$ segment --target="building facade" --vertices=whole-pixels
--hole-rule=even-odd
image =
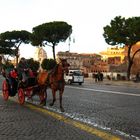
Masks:
[[[34,58],[33,56],[34,60],[35,60],[41,63],[43,59],[47,58],[47,54],[45,50],[41,47],[37,47],[36,52],[35,50]]]
[[[80,69],[83,73],[87,74],[89,73],[100,72],[98,71],[103,72],[107,72],[109,69],[107,63],[101,59],[101,55],[95,54],[86,54],[82,53],[80,54],[76,53],[64,52],[58,52],[57,56],[58,60],[60,58],[68,59],[67,60],[70,65],[70,69]]]
[[[122,48],[118,47],[110,47],[112,48],[107,48],[107,50],[105,51],[103,51],[99,53],[102,57],[103,60],[108,61],[108,64],[114,64],[118,65],[122,63],[123,63],[124,59],[126,55],[125,53],[125,49],[123,46]]]
[[[126,65],[123,64],[127,53],[126,54],[125,48],[113,47],[109,48],[106,49],[108,50],[98,53],[100,54],[91,53],[93,54],[86,54],[82,53],[80,54],[76,53],[64,52],[58,52],[57,57],[59,58],[63,58],[67,59],[70,64],[71,67],[69,68],[74,69],[79,69],[83,71],[85,73],[92,73],[103,72],[105,73],[110,72],[114,72],[116,69],[118,72],[122,72],[126,71]]]
[[[137,73],[140,73],[140,42],[136,43],[135,45],[134,44],[131,51],[131,57],[132,57],[132,55],[134,55],[135,52],[138,51],[134,57],[133,64],[131,69],[131,74],[135,74],[136,75]],[[126,48],[126,53],[129,50]],[[139,50],[139,51],[138,51]]]

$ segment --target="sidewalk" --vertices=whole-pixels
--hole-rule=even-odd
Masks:
[[[121,86],[129,86],[133,87],[140,88],[140,82],[136,83],[132,81],[125,81],[117,80],[119,81],[115,80],[111,80],[105,79],[104,80],[99,82],[95,82],[95,79],[91,78],[85,78],[84,80],[86,85],[87,84],[98,84],[102,85],[100,84],[104,85],[108,85]]]

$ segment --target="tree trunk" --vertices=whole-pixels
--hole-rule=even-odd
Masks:
[[[19,54],[19,48],[17,46],[16,51],[16,56],[15,54],[16,58],[16,68],[18,64]]]
[[[17,54],[16,59],[16,69],[18,65],[18,58],[19,58]]]
[[[2,60],[2,62],[6,63],[6,59],[3,54],[2,56],[1,54]]]
[[[128,62],[127,75],[127,79],[130,80],[131,68],[131,67],[133,63],[133,62],[130,55],[132,46],[133,45],[129,46],[128,47]]]
[[[128,61],[128,65],[127,74],[127,79],[130,80],[131,69],[133,62],[132,61]]]
[[[52,47],[53,51],[53,56],[54,60],[56,60],[55,55],[55,45],[54,43]]]

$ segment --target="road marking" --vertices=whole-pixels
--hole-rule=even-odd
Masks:
[[[64,122],[65,123],[66,123],[80,129],[91,134],[101,138],[104,140],[122,140],[121,138],[112,134],[106,132],[102,130],[96,129],[95,127],[91,127],[87,125],[76,121],[71,119],[72,118],[68,118],[61,115],[57,113],[50,111],[45,108],[41,108],[36,105],[34,105],[30,103],[27,103],[22,106],[25,106],[33,110],[35,110],[43,113],[43,114],[51,116],[56,119]],[[12,98],[8,99],[15,102],[18,103],[17,99],[18,100],[17,96],[16,95],[15,98]],[[3,95],[1,94],[0,94],[1,97]]]
[[[65,123],[73,126],[89,133],[98,137],[102,138],[104,140],[120,140],[122,139],[118,137],[111,134],[97,129],[89,126],[85,124],[83,124],[79,122],[73,120],[65,117],[61,115],[47,110],[36,106],[30,104],[26,104],[25,106],[33,110],[35,110],[43,113],[44,114],[49,115],[58,120],[65,122]]]
[[[73,87],[71,86],[66,86],[67,88],[76,89],[84,90],[89,91],[94,91],[108,93],[115,94],[124,95],[131,96],[135,96],[140,97],[140,94],[127,93],[123,92],[112,91],[106,90],[100,90],[89,88]]]

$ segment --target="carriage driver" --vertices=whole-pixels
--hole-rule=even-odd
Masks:
[[[28,79],[29,75],[29,65],[28,65],[26,60],[23,56],[20,60],[19,65],[18,63],[17,69],[19,77],[19,80],[23,80],[21,81],[24,82]]]

